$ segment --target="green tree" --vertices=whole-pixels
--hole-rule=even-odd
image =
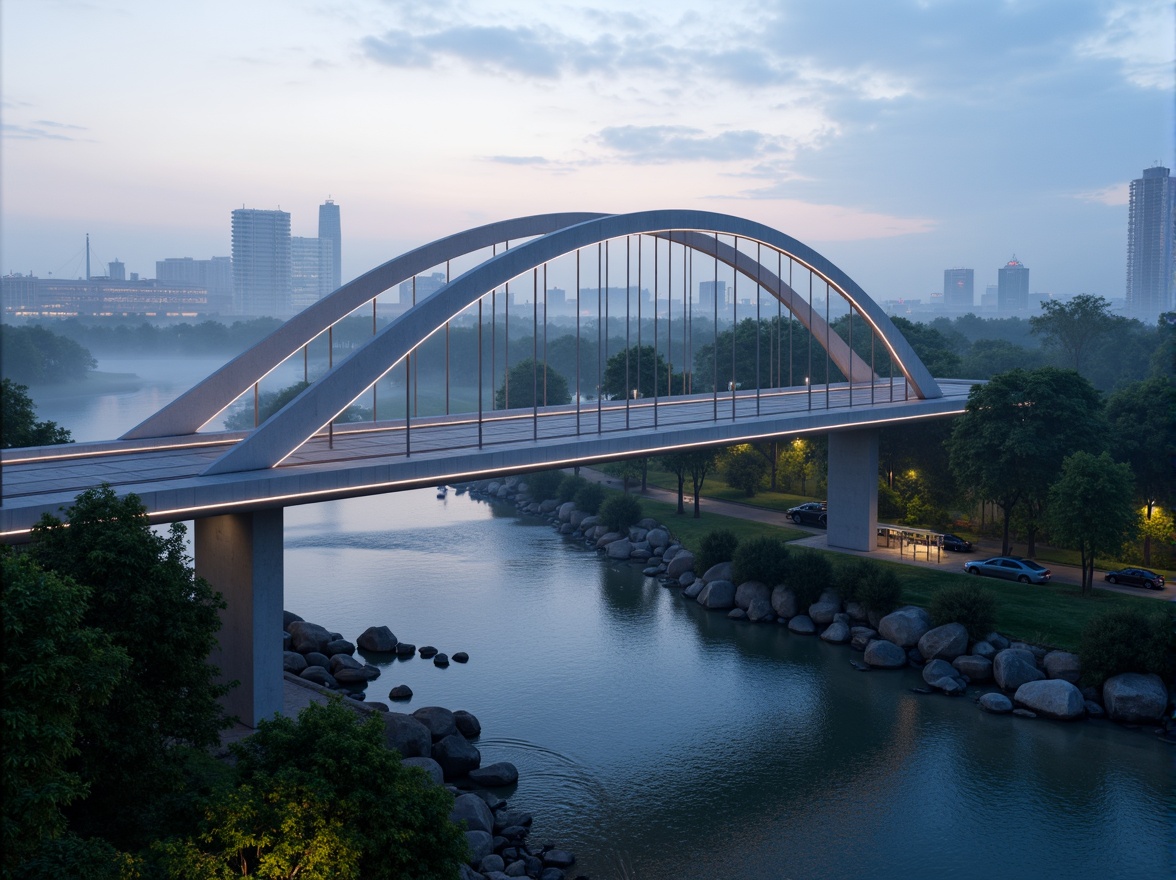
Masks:
[[[26,386],[14,383],[5,377],[0,383],[0,401],[2,408],[0,427],[0,447],[5,448],[52,445],[72,442],[70,432],[51,421],[37,421],[34,405]]]
[[[1144,520],[1151,521],[1158,504],[1170,508],[1176,500],[1176,472],[1173,467],[1176,456],[1176,381],[1168,377],[1156,376],[1144,381],[1130,385],[1113,394],[1107,401],[1107,419],[1114,438],[1113,451],[1116,458],[1129,464],[1134,476],[1134,497],[1143,511]],[[1144,528],[1144,565],[1151,565],[1151,530]]]
[[[454,880],[468,853],[463,832],[448,819],[454,800],[445,788],[431,784],[421,770],[403,766],[397,753],[384,747],[384,722],[375,714],[362,723],[337,699],[326,705],[311,704],[294,720],[282,716],[261,722],[255,734],[232,748],[238,760],[236,786],[214,798],[205,811],[199,832],[156,847],[167,875],[181,880],[249,876],[272,878],[363,878],[367,880]]]
[[[57,383],[80,380],[89,371],[97,367],[90,351],[75,341],[38,325],[22,326],[0,325],[0,363],[4,374],[17,382],[30,384]]]
[[[1044,356],[1038,348],[1030,349],[1004,339],[978,339],[970,345],[961,360],[960,375],[965,378],[974,379],[987,379],[999,373],[1017,368],[1034,369],[1044,365]]]
[[[71,820],[80,834],[99,834],[129,850],[160,831],[171,801],[185,787],[183,746],[208,747],[219,742],[219,731],[229,724],[218,701],[229,689],[218,681],[219,672],[207,659],[216,642],[222,598],[194,574],[186,554],[183,524],[174,524],[165,536],[152,530],[144,507],[135,494],[120,498],[106,485],[81,493],[66,514],[67,523],[47,514],[33,530],[32,557],[43,567],[93,589],[83,624],[104,631],[133,661],[104,706],[84,714],[78,722],[80,752],[74,768],[90,787],[89,797],[70,808]]]
[[[727,483],[733,487],[741,489],[747,497],[753,497],[763,486],[768,470],[768,463],[764,456],[749,444],[745,444],[729,448],[721,460]]]
[[[689,453],[679,452],[658,457],[656,460],[660,466],[670,473],[674,474],[677,479],[677,515],[684,515],[685,511],[684,504],[684,486],[690,463]]]
[[[1043,507],[1053,476],[1060,472],[1063,459],[1072,452],[1097,450],[1104,432],[1098,393],[1076,372],[1047,367],[1032,371],[1012,370],[971,389],[964,414],[955,420],[949,445],[950,464],[959,485],[969,487],[978,499],[996,502],[1003,514],[1002,554],[1009,553],[1011,517],[1020,504]],[[1030,519],[1030,556],[1037,519]]]
[[[700,519],[700,494],[706,478],[716,465],[719,457],[719,450],[711,449],[709,450],[696,450],[688,453],[687,470],[690,475],[693,489],[693,518]]]
[[[1050,488],[1050,508],[1049,521],[1055,540],[1077,547],[1080,552],[1082,571],[1082,593],[1087,596],[1092,595],[1095,558],[1098,553],[1118,549],[1132,532],[1136,523],[1132,494],[1132,474],[1128,465],[1115,462],[1106,451],[1097,456],[1080,451],[1066,458],[1062,465],[1060,477]]]
[[[571,399],[567,381],[562,375],[548,365],[540,364],[529,357],[511,367],[507,377],[495,393],[495,407],[499,409],[514,409],[532,407],[537,403],[541,406],[567,404]]]
[[[1041,303],[1042,315],[1030,317],[1029,322],[1033,334],[1042,336],[1046,346],[1058,350],[1062,355],[1067,366],[1077,372],[1082,372],[1086,356],[1099,337],[1107,333],[1113,323],[1126,320],[1110,313],[1110,304],[1104,297],[1088,294],[1080,294],[1065,302],[1058,300],[1046,300]]]
[[[810,484],[815,483],[818,476],[819,463],[816,446],[811,439],[797,437],[785,445],[781,453],[781,468],[790,489],[795,490],[798,486],[800,495],[807,495]]]
[[[959,345],[939,330],[926,324],[914,322],[896,315],[892,321],[933,376],[944,377],[960,377],[962,362],[958,352]],[[878,369],[881,374],[883,368],[880,365]]]
[[[653,345],[633,346],[608,358],[600,392],[608,399],[622,399],[633,396],[633,390],[637,391],[639,397],[666,396],[672,388],[674,394],[682,394],[682,374],[671,375],[669,367],[662,353],[656,353]]]
[[[2,711],[4,744],[3,761],[3,876],[26,876],[21,864],[39,852],[46,841],[58,838],[67,828],[63,808],[86,794],[86,782],[66,763],[79,755],[78,724],[83,714],[101,708],[130,664],[127,654],[113,645],[107,634],[83,624],[91,590],[40,568],[26,555],[16,555],[4,548],[0,553],[3,587],[0,593],[0,615],[3,619],[4,645],[0,675],[5,683]]]
[[[264,392],[258,395],[256,419],[253,405],[249,405],[232,413],[225,418],[224,424],[226,430],[236,431],[241,430],[249,430],[264,422],[283,408],[309,386],[308,382],[300,381],[274,392]]]

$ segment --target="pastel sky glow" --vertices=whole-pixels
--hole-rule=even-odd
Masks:
[[[1175,19],[1170,0],[778,0],[774,2],[482,2],[475,0],[204,0],[196,4],[135,0],[7,0],[1,11],[0,271],[77,276],[84,233],[91,233],[96,260],[124,259],[129,270],[152,276],[157,258],[229,254],[229,211],[240,206],[289,210],[295,235],[314,235],[318,204],[330,195],[342,206],[345,279],[418,244],[490,220],[555,210],[625,211],[670,207],[723,211],[761,220],[819,249],[879,299],[938,292],[944,267],[974,267],[978,295],[1014,253],[1031,269],[1031,290],[1124,296],[1128,181],[1156,162],[1173,167]]]

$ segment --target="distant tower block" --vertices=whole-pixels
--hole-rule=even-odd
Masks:
[[[1176,289],[1176,184],[1167,167],[1158,166],[1143,170],[1143,177],[1130,183],[1126,295],[1128,312],[1132,316],[1151,323],[1161,313],[1171,310]]]
[[[291,249],[290,216],[288,212],[244,208],[232,211],[232,255],[234,312],[245,315],[287,317],[291,309]]]
[[[332,244],[331,267],[328,279],[332,291],[341,286],[341,236],[340,207],[329,199],[319,207],[318,232],[318,238],[330,240]]]
[[[953,268],[944,271],[944,286],[943,290],[945,307],[948,312],[966,313],[974,309],[974,270],[969,268]]]
[[[1002,315],[1013,315],[1025,313],[1028,309],[1029,283],[1029,269],[1020,262],[1014,255],[1012,259],[998,270],[998,312]]]

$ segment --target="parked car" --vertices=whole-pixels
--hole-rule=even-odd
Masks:
[[[1033,561],[1014,557],[999,556],[980,561],[967,561],[963,567],[965,571],[971,574],[995,577],[1026,583],[1044,584],[1050,581],[1051,571]]]
[[[951,534],[943,534],[943,548],[946,550],[961,552],[970,552],[974,549],[972,543],[958,536]]]
[[[815,525],[822,527],[827,527],[827,502],[809,502],[789,509],[785,512],[795,523]]]
[[[1165,578],[1160,574],[1146,569],[1132,568],[1126,568],[1120,570],[1107,572],[1104,578],[1108,583],[1115,584],[1121,583],[1127,585],[1144,587],[1148,589],[1163,590],[1165,586]]]

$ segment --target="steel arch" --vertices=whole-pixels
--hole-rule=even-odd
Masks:
[[[420,343],[489,291],[542,264],[577,249],[628,235],[655,234],[689,237],[693,230],[740,237],[778,249],[823,278],[855,307],[881,339],[919,398],[941,397],[940,389],[906,340],[876,303],[845,273],[815,250],[776,230],[750,220],[717,213],[687,210],[659,210],[616,215],[597,215],[551,231],[500,254],[467,271],[401,315],[212,464],[205,474],[229,473],[273,467],[309,439]],[[792,307],[795,295],[790,289],[789,309],[801,319],[802,315]],[[740,254],[727,254],[737,269]],[[777,279],[777,296],[786,287]],[[506,226],[510,221],[480,229]]]

